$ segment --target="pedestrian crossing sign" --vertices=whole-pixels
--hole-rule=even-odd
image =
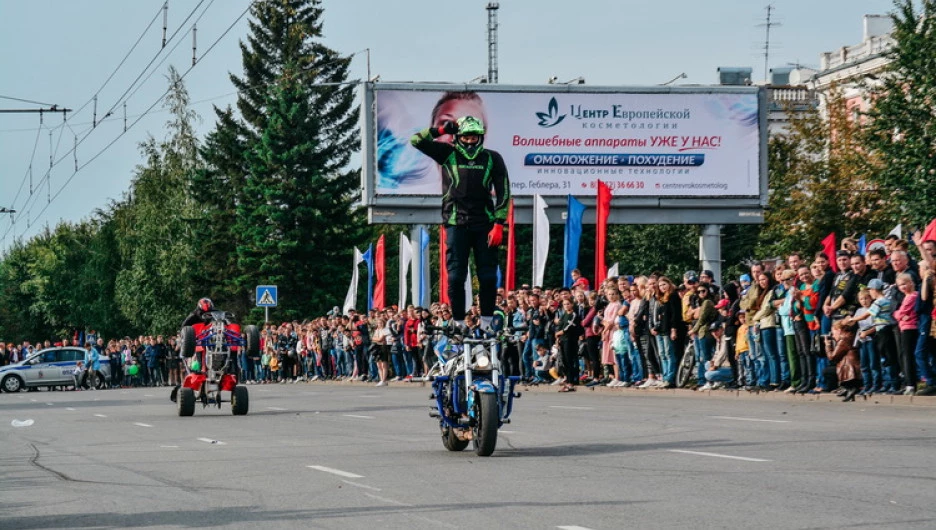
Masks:
[[[276,307],[278,302],[278,295],[277,286],[273,285],[259,285],[256,289],[256,307]]]

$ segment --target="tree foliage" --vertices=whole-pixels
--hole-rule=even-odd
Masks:
[[[876,165],[861,144],[860,123],[852,118],[847,103],[835,89],[827,99],[825,117],[816,108],[801,114],[791,113],[789,130],[770,139],[768,152],[769,190],[768,208],[758,247],[758,254],[763,257],[782,256],[794,251],[811,251],[817,249],[822,238],[833,231],[839,234],[872,233],[886,225],[886,203],[870,179]]]
[[[346,170],[358,142],[357,117],[352,85],[346,84],[350,59],[322,45],[322,9],[318,0],[276,0],[254,4],[248,41],[241,44],[244,77],[230,76],[238,91],[239,119],[229,111],[218,111],[219,121],[204,153],[210,167],[200,175],[201,195],[217,193],[223,202],[224,214],[206,205],[207,215],[214,217],[230,216],[228,249],[237,260],[223,263],[241,297],[234,304],[249,309],[249,294],[257,284],[277,284],[281,294],[280,317],[300,317],[323,311],[343,301],[345,286],[333,279],[347,272],[353,247],[366,241],[373,231],[367,224],[361,209],[357,207],[360,172]]]
[[[910,225],[925,226],[936,214],[936,106],[936,1],[924,0],[918,10],[913,0],[896,0],[893,14],[895,46],[888,53],[889,63],[878,84],[871,89],[872,106],[867,114],[868,120],[865,142],[869,153],[881,161],[872,177],[888,198],[889,202],[897,206],[899,218]]]

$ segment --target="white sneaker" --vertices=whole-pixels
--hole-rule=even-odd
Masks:
[[[714,389],[710,383],[706,383],[706,384],[698,388],[697,387],[697,391],[706,391]]]
[[[311,379],[310,381],[315,381],[319,379],[319,376],[318,375],[314,375]]]
[[[387,384],[386,382],[382,381],[379,382],[375,384],[377,385],[374,386],[379,387],[386,386]]]
[[[647,379],[645,382],[640,385],[639,384],[637,388],[644,389],[650,388],[654,386],[657,380],[653,379]]]

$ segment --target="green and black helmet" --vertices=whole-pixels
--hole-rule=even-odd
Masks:
[[[472,116],[465,116],[458,119],[456,123],[458,128],[455,145],[458,150],[467,158],[471,159],[475,158],[480,151],[482,146],[485,132],[484,126],[481,120]],[[467,143],[462,141],[462,137],[470,135],[478,137],[478,141],[474,143]]]

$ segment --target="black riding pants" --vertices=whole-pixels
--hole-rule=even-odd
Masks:
[[[498,255],[498,249],[489,247],[486,239],[491,227],[486,225],[477,227],[457,226],[446,226],[447,251],[446,256],[446,265],[448,276],[448,292],[453,319],[460,320],[464,319],[466,302],[464,285],[467,277],[470,251],[474,253],[476,270],[479,282],[479,299],[481,315],[492,316],[495,308]]]

